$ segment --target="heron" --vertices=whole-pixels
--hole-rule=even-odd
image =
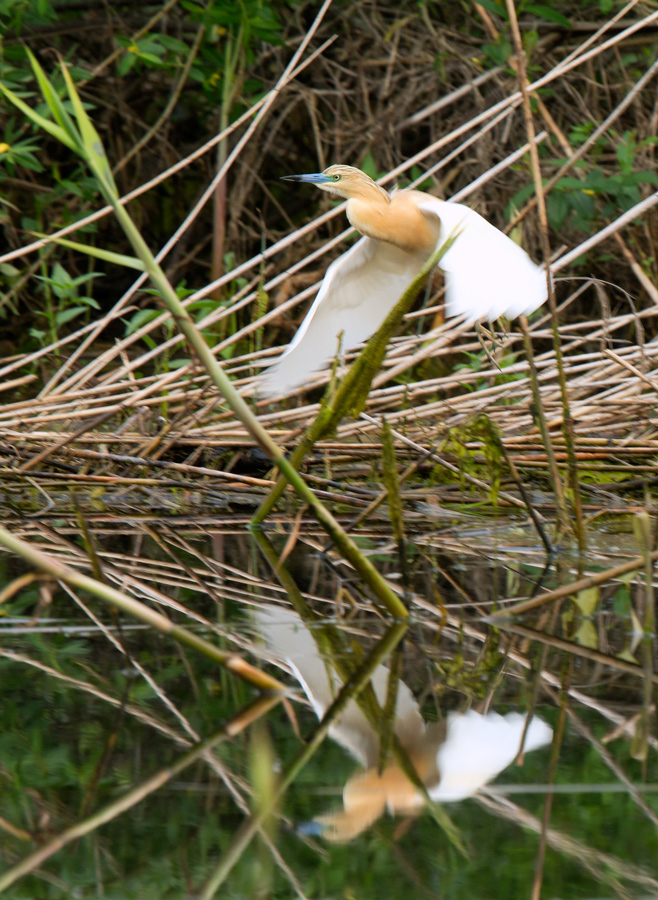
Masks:
[[[387,192],[365,173],[353,166],[331,165],[321,173],[283,176],[283,180],[314,184],[321,190],[347,200],[345,212],[350,223],[363,237],[329,266],[315,300],[285,353],[264,372],[259,392],[264,396],[288,393],[305,383],[311,374],[327,366],[336,355],[337,349],[347,350],[368,339],[374,333],[433,252],[453,234],[456,238],[439,263],[445,275],[445,318],[463,315],[469,321],[494,320],[502,316],[513,318],[533,312],[547,299],[547,279],[544,269],[536,265],[522,248],[473,210],[461,204],[443,201],[414,188]]]
[[[438,802],[457,802],[471,797],[514,761],[523,745],[523,752],[536,750],[552,741],[552,730],[540,717],[534,716],[525,729],[526,718],[518,713],[499,714],[492,712],[482,715],[473,710],[462,713],[451,712],[444,723],[428,723],[424,720],[415,697],[406,683],[399,681],[392,729],[411,760],[431,799]],[[354,700],[350,701],[329,729],[329,736],[344,747],[362,766],[362,770],[348,780],[343,789],[343,809],[315,817],[315,830],[330,841],[345,842],[357,836],[387,811],[391,814],[416,814],[422,810],[425,797],[396,764],[379,770],[379,736]],[[343,683],[329,661],[322,656],[310,631],[297,613],[284,607],[263,605],[252,610],[253,621],[258,632],[275,658],[289,666],[306,695],[318,719],[322,719]],[[380,664],[374,671],[371,682],[378,701],[383,707],[387,698],[389,668]]]

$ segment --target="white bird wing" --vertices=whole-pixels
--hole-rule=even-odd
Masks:
[[[437,766],[440,778],[439,784],[429,789],[431,799],[442,802],[457,801],[471,796],[505,769],[518,755],[526,718],[514,712],[504,717],[492,712],[484,716],[472,711],[463,714],[451,714],[448,719],[446,740],[439,749],[437,755]],[[534,717],[530,723],[524,744],[524,751],[534,750],[549,743],[552,738],[552,729],[538,717]]]
[[[322,718],[343,684],[329,662],[322,657],[311,632],[296,613],[283,607],[263,605],[253,609],[252,615],[259,632],[268,647],[276,657],[287,662],[308,698],[318,719]],[[379,748],[379,736],[366,719],[355,701],[350,701],[344,711],[329,729],[329,735],[349,752],[366,768],[377,765]],[[412,746],[421,740],[425,733],[425,725],[414,697],[407,685],[399,681],[394,725],[396,733],[405,747],[410,741]],[[373,674],[372,685],[380,705],[385,704],[389,672],[387,667],[379,665]]]
[[[512,318],[521,315],[528,315],[544,303],[547,297],[546,271],[534,263],[523,249],[477,213],[465,205],[432,199],[419,202],[419,208],[425,215],[438,217],[440,224],[439,244],[443,243],[454,231],[458,233],[456,240],[438,264],[446,275],[446,293],[445,314],[446,318],[464,314],[471,321],[485,319],[492,321],[503,315]]]
[[[289,392],[303,383],[310,374],[325,367],[337,354],[339,347],[339,336],[342,331],[341,350],[347,350],[364,341],[374,333],[422,267],[423,257],[399,249],[392,245],[363,236],[357,243],[328,267],[318,295],[290,345],[278,361],[264,372],[258,393],[265,396]]]

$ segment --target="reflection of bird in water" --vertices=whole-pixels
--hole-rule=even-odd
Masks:
[[[446,280],[445,318],[463,314],[470,321],[528,314],[538,308],[548,296],[545,271],[534,264],[519,246],[467,206],[443,201],[418,190],[399,190],[389,194],[364,173],[350,166],[334,165],[319,174],[285,176],[285,180],[315,183],[320,189],[347,199],[346,213],[351,225],[363,235],[361,240],[329,266],[319,292],[311,308],[284,355],[264,373],[261,391],[265,395],[287,392],[303,384],[310,374],[324,367],[336,354],[340,341],[343,349],[349,349],[374,333],[433,252],[454,233],[456,240],[440,261]]]
[[[411,759],[432,800],[440,802],[458,801],[472,796],[510,764],[518,754],[526,718],[516,713],[480,715],[472,710],[464,714],[450,713],[445,723],[426,723],[408,686],[399,681],[394,723],[395,734]],[[329,735],[344,747],[364,766],[365,770],[349,779],[343,791],[344,810],[315,819],[326,838],[338,841],[348,841],[374,822],[386,811],[392,814],[420,812],[425,800],[396,764],[378,772],[379,737],[355,702],[351,701],[329,730]],[[311,633],[296,613],[281,607],[264,606],[254,610],[253,615],[259,633],[274,656],[288,664],[305,692],[318,718],[322,718],[342,684],[331,664],[321,656]],[[534,717],[530,722],[523,747],[524,751],[534,750],[550,742],[553,731],[541,719]],[[389,672],[386,666],[379,666],[373,674],[372,685],[379,704],[385,704]]]

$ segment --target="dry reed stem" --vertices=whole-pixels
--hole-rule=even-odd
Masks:
[[[618,578],[622,575],[638,570],[644,567],[646,563],[645,556],[640,556],[632,559],[618,566],[612,567],[604,571],[580,579],[570,584],[563,585],[556,589],[513,605],[500,612],[491,616],[491,621],[502,622],[508,620],[513,616],[517,616],[563,597],[574,595],[582,591]],[[658,561],[658,550],[649,555],[652,562]]]

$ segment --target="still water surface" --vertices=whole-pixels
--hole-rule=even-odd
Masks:
[[[6,896],[18,898],[153,898],[210,896],[212,877],[222,881],[214,895],[225,898],[529,898],[536,882],[541,898],[642,898],[658,896],[658,775],[654,701],[656,657],[640,631],[645,589],[639,574],[519,616],[516,630],[495,627],[485,618],[496,609],[579,577],[577,562],[566,555],[546,571],[541,549],[524,533],[488,526],[399,548],[378,538],[360,540],[412,610],[412,626],[392,634],[390,619],[365,596],[352,571],[313,539],[301,540],[277,572],[270,563],[284,548],[286,535],[269,532],[259,542],[242,529],[168,522],[92,529],[93,565],[74,529],[49,532],[32,525],[27,536],[60,560],[95,574],[281,682],[289,692],[252,711],[260,691],[233,666],[227,668],[84,593],[35,577],[7,556],[0,557],[5,586],[23,574],[0,606],[0,880],[26,859],[26,871],[6,888]],[[617,537],[587,560],[587,573],[610,567],[630,555]],[[229,723],[230,733],[183,767],[184,754]],[[344,702],[320,742],[318,722],[339,694]],[[58,839],[67,845],[37,861],[33,854]],[[371,672],[374,689],[349,692]],[[514,763],[527,724],[523,765]],[[245,834],[254,815],[263,820],[252,836]],[[383,654],[382,639],[396,649]]]

